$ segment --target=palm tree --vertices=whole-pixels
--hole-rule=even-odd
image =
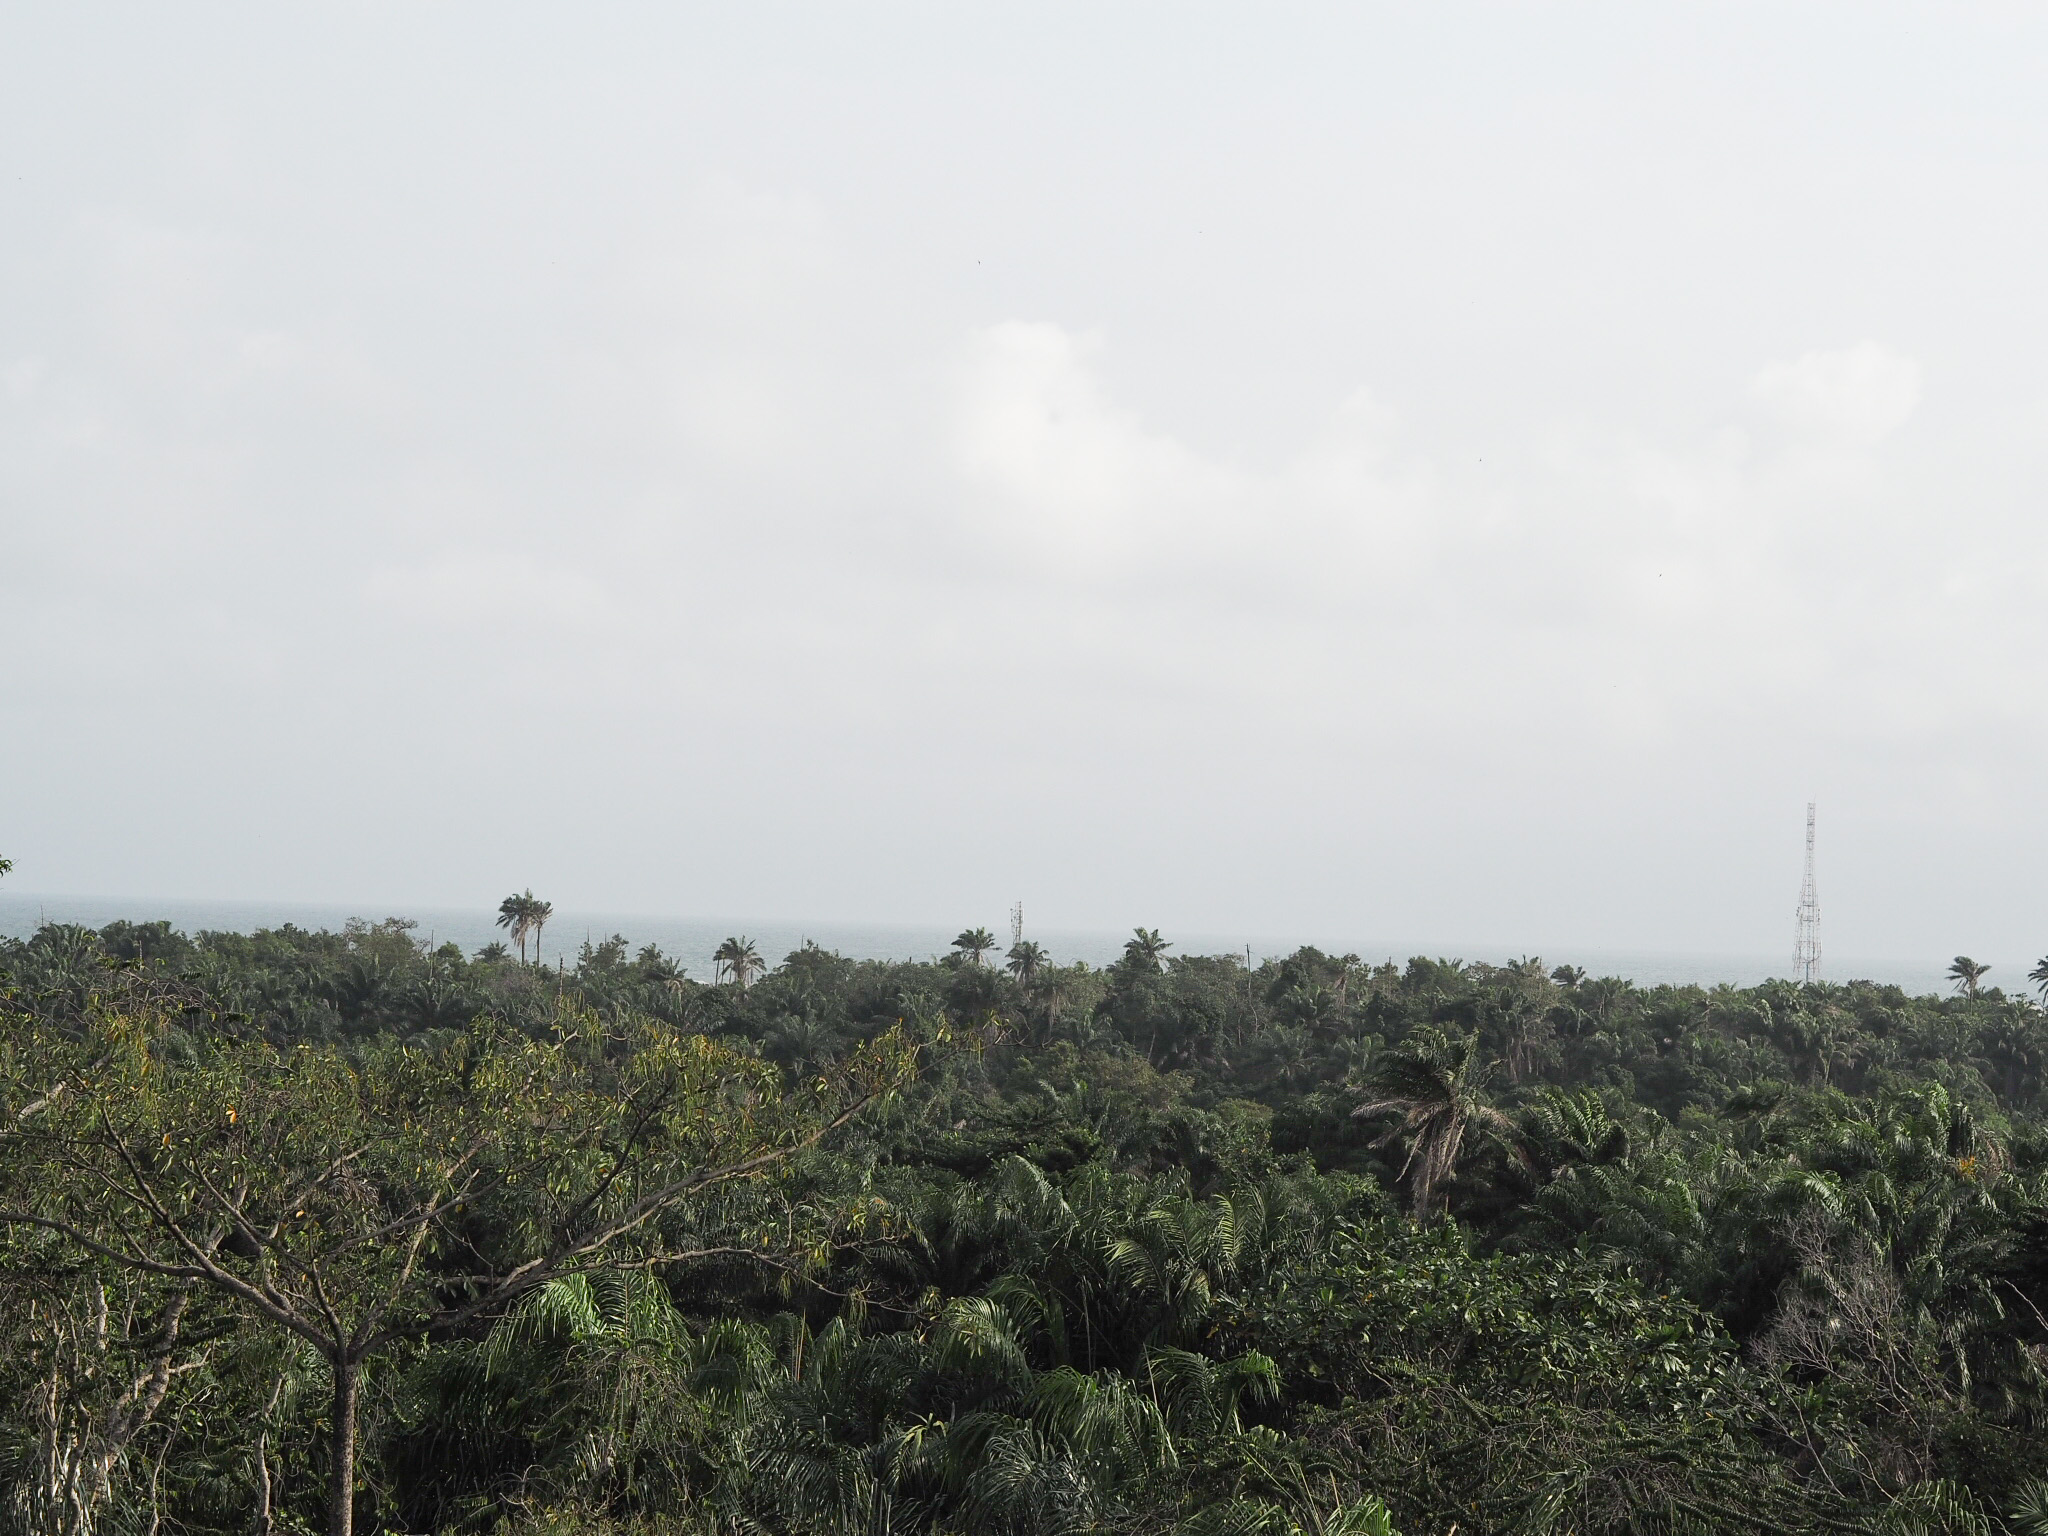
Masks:
[[[729,975],[737,985],[740,992],[745,993],[752,979],[765,969],[765,963],[750,938],[741,936],[727,938],[713,953],[718,975]]]
[[[2048,1536],[2048,1479],[2034,1477],[2025,1481],[2011,1497],[2012,1501],[2007,1511],[2007,1522],[2019,1536]]]
[[[1966,956],[1958,955],[1946,974],[1955,984],[1956,990],[1965,996],[1974,999],[1981,995],[1981,979],[1991,967],[1985,963],[1979,963]]]
[[[1768,1036],[1792,1062],[1803,1084],[1827,1086],[1835,1066],[1848,1064],[1861,1055],[1868,1041],[1857,1028],[1855,1018],[1835,1003],[1824,1000],[1813,1010],[1805,1006],[1806,995],[1789,992],[1773,1007],[1766,1003]],[[1804,994],[1817,993],[1819,984],[1804,989]]]
[[[1123,958],[1135,964],[1140,964],[1155,970],[1160,967],[1166,950],[1174,946],[1168,941],[1164,941],[1157,929],[1148,930],[1141,927],[1134,930],[1134,939],[1125,942]]]
[[[1626,1157],[1633,1141],[1627,1123],[1616,1119],[1599,1092],[1586,1088],[1573,1092],[1551,1087],[1522,1110],[1520,1140],[1537,1169],[1554,1179],[1571,1166],[1616,1163]]]
[[[2039,1078],[2043,1058],[2044,1036],[2042,1011],[2024,999],[2010,999],[1979,1035],[1991,1068],[1998,1074],[1998,1091],[2008,1109],[2018,1106],[2027,1095],[2027,1088]]]
[[[1476,1039],[1426,1032],[1410,1047],[1383,1053],[1369,1077],[1372,1098],[1352,1111],[1357,1119],[1396,1113],[1401,1119],[1373,1143],[1377,1148],[1392,1145],[1406,1135],[1410,1151],[1400,1173],[1410,1177],[1414,1216],[1425,1221],[1435,1210],[1438,1189],[1454,1172],[1470,1137],[1477,1132],[1513,1145],[1513,1122],[1488,1102],[1484,1092],[1486,1072],[1478,1063]]]
[[[1329,1024],[1337,1016],[1338,1000],[1329,989],[1311,979],[1297,982],[1278,999],[1277,1011],[1292,1024],[1310,1030]]]
[[[1478,1015],[1483,1027],[1490,1027],[1499,1040],[1513,1085],[1520,1086],[1526,1074],[1533,1068],[1552,1035],[1547,994],[1554,995],[1538,961],[1532,974],[1526,962],[1513,970],[1519,984],[1494,988],[1478,997]]]
[[[1015,976],[1019,983],[1028,988],[1034,985],[1041,971],[1048,962],[1048,957],[1042,947],[1034,941],[1024,940],[1013,946],[1007,953],[1007,969]]]
[[[526,895],[529,906],[529,920],[532,928],[534,940],[534,960],[536,965],[540,964],[541,954],[540,942],[542,929],[552,916],[552,904],[533,897],[529,889]]]
[[[984,926],[969,930],[963,930],[953,942],[954,949],[976,966],[982,964],[982,956],[996,947],[996,939]]]
[[[527,938],[532,929],[531,908],[534,899],[529,890],[523,894],[508,895],[500,904],[495,925],[509,929],[519,948],[521,961],[525,964]]]
[[[2042,957],[2028,973],[2029,980],[2035,983],[2044,1003],[2048,1003],[2048,957]]]

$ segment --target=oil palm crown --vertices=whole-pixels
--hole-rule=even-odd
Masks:
[[[1477,1134],[1513,1146],[1514,1122],[1489,1103],[1485,1092],[1486,1068],[1479,1062],[1477,1040],[1463,1036],[1447,1036],[1433,1030],[1422,1031],[1409,1046],[1382,1054],[1367,1082],[1368,1100],[1352,1111],[1354,1118],[1371,1118],[1391,1114],[1400,1117],[1373,1145],[1385,1148],[1407,1137],[1409,1148],[1401,1173],[1410,1178],[1414,1216],[1426,1221],[1436,1210],[1439,1189],[1455,1171],[1469,1141]]]
[[[743,995],[753,979],[765,969],[765,963],[750,937],[739,936],[727,938],[713,953],[718,975],[731,977]]]
[[[1947,973],[1959,993],[1973,999],[1981,996],[1981,980],[1991,967],[1987,964],[1978,962],[1967,956],[1957,955]]]
[[[996,947],[996,941],[992,933],[983,926],[962,931],[952,942],[953,948],[971,963],[978,966],[983,963],[982,957]]]
[[[1554,1178],[1573,1166],[1612,1164],[1627,1157],[1633,1140],[1628,1125],[1615,1117],[1606,1100],[1597,1092],[1586,1088],[1575,1092],[1552,1088],[1542,1093],[1523,1109],[1519,1128],[1523,1145],[1539,1168]]]
[[[2048,1479],[2035,1477],[2027,1479],[2011,1497],[2007,1512],[2007,1524],[2020,1536],[2048,1536]]]
[[[1553,1032],[1547,1002],[1548,982],[1539,968],[1533,979],[1544,991],[1536,990],[1527,971],[1519,966],[1509,973],[1519,983],[1490,988],[1476,998],[1480,1022],[1489,1035],[1499,1042],[1512,1082],[1518,1086],[1543,1052]]]
[[[2008,999],[1977,1036],[1985,1054],[1985,1067],[1996,1075],[1994,1084],[2009,1107],[2029,1096],[2032,1087],[2038,1083],[2048,1042],[2048,1020],[2038,1006],[2025,998]]]

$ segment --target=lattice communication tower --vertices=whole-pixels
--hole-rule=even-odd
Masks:
[[[1806,844],[1804,873],[1797,915],[1794,973],[1804,983],[1813,982],[1821,960],[1820,915],[1815,876],[1815,803],[1809,802],[1806,815]]]
[[[1013,907],[1010,914],[1010,924],[1012,943],[1011,948],[1015,949],[1022,942],[1023,924],[1023,904],[1020,899]]]

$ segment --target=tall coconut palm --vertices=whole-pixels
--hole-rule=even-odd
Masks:
[[[744,936],[727,938],[713,954],[718,976],[730,976],[742,994],[746,992],[752,980],[765,969],[765,963],[751,939]]]
[[[1413,1213],[1419,1222],[1435,1212],[1439,1188],[1451,1177],[1475,1133],[1513,1146],[1514,1122],[1488,1102],[1484,1089],[1486,1071],[1479,1063],[1477,1041],[1469,1037],[1447,1037],[1430,1030],[1406,1048],[1384,1052],[1368,1080],[1369,1100],[1352,1110],[1355,1118],[1374,1118],[1392,1113],[1400,1119],[1373,1144],[1385,1148],[1407,1138],[1409,1149],[1401,1175],[1410,1178]]]
[[[983,926],[960,932],[953,942],[953,948],[971,963],[978,966],[983,963],[983,956],[996,947],[996,941],[992,933]]]
[[[545,925],[552,917],[552,903],[532,897],[530,890],[525,894],[529,905],[529,920],[533,934],[534,948],[534,961],[537,966],[541,958],[541,935]]]
[[[519,949],[522,965],[526,960],[526,948],[528,937],[532,930],[531,908],[534,899],[529,890],[523,894],[512,894],[503,899],[498,910],[496,925],[509,930]]]
[[[1023,940],[1012,947],[1007,954],[1007,968],[1020,984],[1030,988],[1035,984],[1042,969],[1046,966],[1048,958],[1042,946],[1033,941]]]
[[[1955,984],[1956,990],[1965,996],[1973,999],[1981,996],[1981,980],[1991,967],[1985,963],[1977,962],[1967,956],[1958,955],[1947,972],[1949,979]]]
[[[1126,961],[1157,970],[1163,961],[1165,951],[1173,947],[1170,941],[1164,941],[1157,929],[1148,930],[1141,927],[1134,930],[1134,937],[1124,944],[1124,957]]]
[[[2042,957],[2028,973],[2029,980],[2035,983],[2044,1003],[2048,1003],[2048,957]]]

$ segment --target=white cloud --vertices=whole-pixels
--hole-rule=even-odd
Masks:
[[[1054,323],[1011,321],[990,327],[977,341],[964,388],[956,441],[959,462],[970,486],[982,493],[979,511],[997,542],[1025,559],[1098,577],[1158,556],[1171,544],[1202,537],[1243,494],[1240,485],[1168,436],[1146,431],[1133,414],[1111,403],[1089,364],[1102,347],[1099,336],[1075,336]]]
[[[1796,431],[1872,444],[1905,424],[1919,404],[1921,385],[1919,364],[1869,340],[1837,351],[1808,351],[1792,361],[1775,361],[1762,368],[1751,381],[1751,395],[1785,425]]]
[[[1353,391],[1334,408],[1325,427],[1282,463],[1263,470],[1229,462],[1146,424],[1114,398],[1096,371],[1104,340],[1043,322],[1010,321],[988,328],[975,339],[955,430],[955,450],[978,529],[1009,555],[1041,571],[1123,583],[1164,576],[1209,598],[1222,585],[1244,600],[1283,589],[1291,601],[1311,591],[1323,596],[1418,567],[1427,530],[1425,475],[1395,460],[1391,417],[1366,390]]]
[[[1967,694],[1949,689],[1946,660],[2007,603],[1960,603],[1940,576],[1958,553],[1931,536],[1898,536],[1899,489],[1870,471],[1868,446],[1911,408],[1918,370],[1881,348],[1860,347],[1763,369],[1757,390],[1806,428],[1792,443],[1758,447],[1731,423],[1741,401],[1722,401],[1720,421],[1693,441],[1657,442],[1593,424],[1488,445],[1495,471],[1450,471],[1366,391],[1355,391],[1275,464],[1254,466],[1146,424],[1105,382],[1106,339],[1045,322],[1004,322],[976,337],[954,427],[953,452],[964,482],[963,526],[1017,586],[1016,605],[1063,615],[1063,627],[1023,620],[1011,627],[1051,658],[1050,634],[1123,635],[1148,657],[1178,659],[1159,676],[1263,678],[1251,711],[1276,731],[1335,700],[1338,721],[1398,716],[1410,730],[1486,753],[1503,731],[1517,738],[1525,761],[1567,761],[1594,747],[1614,753],[1767,721],[1779,733],[1892,731],[1867,682],[1881,674],[1894,700],[1932,731],[1953,712],[1926,702],[2040,692],[2010,661],[2020,653],[1988,641]],[[1060,673],[1084,679],[1101,655],[1084,646]],[[1374,733],[1345,724],[1339,732],[1361,750]],[[1903,643],[1904,635],[1947,631],[1951,641]],[[1814,589],[1817,559],[1831,580]]]

